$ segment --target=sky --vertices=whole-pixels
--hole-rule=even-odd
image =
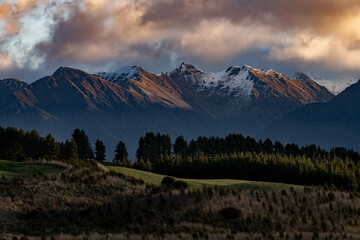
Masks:
[[[220,71],[230,66],[247,64],[259,69],[270,69],[292,76],[297,70],[330,79],[353,78],[360,79],[360,1],[356,0],[186,0],[0,0],[0,79],[16,77],[30,83],[44,76],[50,75],[60,66],[75,67],[89,72],[112,71],[128,65],[136,65],[155,73],[171,71],[184,61],[206,71]]]

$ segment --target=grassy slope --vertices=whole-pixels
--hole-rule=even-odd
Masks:
[[[64,168],[60,166],[54,165],[47,165],[35,163],[14,162],[12,161],[0,160],[0,177],[3,176],[9,178],[26,176],[30,176],[35,173],[42,172],[46,174],[52,174],[61,172]]]
[[[223,179],[184,179],[176,178],[176,179],[184,181],[188,183],[190,188],[201,188],[205,185],[212,187],[216,186],[223,187],[232,187],[246,189],[274,190],[287,188],[291,186],[291,185],[279,183],[262,182],[250,181],[239,180]],[[140,179],[149,184],[160,185],[164,175],[157,174],[128,168],[121,167],[109,166],[109,169],[122,174]]]

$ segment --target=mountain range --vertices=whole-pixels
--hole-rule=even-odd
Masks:
[[[335,146],[343,146],[360,150],[360,80],[346,89],[327,103],[322,103],[310,104],[291,112],[281,119],[270,124],[265,131],[266,135],[280,140],[284,142],[296,142],[303,145],[312,143],[320,145],[326,148],[331,148]]]
[[[315,110],[317,117],[323,112],[314,108],[336,108],[343,105],[335,105],[340,101],[349,101],[349,98],[356,98],[356,93],[349,93],[350,97],[343,97],[352,86],[336,97],[324,87],[319,85],[304,74],[298,73],[292,78],[271,70],[266,71],[246,66],[234,66],[217,73],[206,72],[183,62],[179,67],[168,73],[155,74],[136,66],[126,67],[114,72],[102,72],[91,74],[78,69],[61,67],[55,71],[53,75],[42,78],[29,85],[17,79],[0,80],[1,106],[0,126],[14,126],[26,129],[36,129],[42,134],[51,133],[60,139],[69,138],[73,128],[84,128],[92,140],[101,139],[112,149],[119,140],[123,140],[127,145],[132,156],[135,152],[139,137],[148,131],[157,131],[170,134],[173,138],[183,134],[188,139],[203,135],[215,135],[222,136],[229,133],[240,133],[257,137],[271,135],[278,139],[288,139],[280,134],[292,135],[291,130],[293,121],[299,122],[302,127],[307,124],[303,119],[313,119]],[[294,134],[294,141],[305,142],[301,138]],[[278,126],[285,126],[277,132]],[[342,114],[342,110],[333,114]],[[300,128],[293,132],[301,132]]]

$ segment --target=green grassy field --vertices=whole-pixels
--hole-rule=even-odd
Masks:
[[[35,173],[42,172],[46,174],[53,174],[61,172],[64,168],[60,166],[54,165],[48,165],[35,163],[17,162],[2,160],[0,160],[0,177],[4,176],[7,178],[19,177],[30,176],[34,174]]]
[[[278,183],[264,182],[248,181],[242,180],[220,179],[187,179],[175,178],[175,179],[184,181],[188,183],[190,188],[202,188],[204,184],[210,187],[216,187],[214,186],[223,187],[227,187],[247,189],[262,190],[275,190],[287,188],[293,185]],[[121,173],[127,176],[131,176],[142,180],[146,183],[156,185],[160,185],[162,180],[165,175],[162,175],[128,168],[112,166],[108,166],[109,169],[119,173]]]

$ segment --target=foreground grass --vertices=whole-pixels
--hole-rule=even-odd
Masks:
[[[9,178],[31,176],[36,173],[42,172],[45,174],[53,174],[61,172],[64,168],[60,166],[54,165],[49,165],[37,163],[16,162],[12,161],[0,160],[0,177],[4,176],[7,178]]]
[[[203,187],[203,185],[207,185],[209,187],[216,187],[214,186],[223,187],[228,187],[246,189],[261,190],[265,190],[269,191],[273,190],[284,189],[290,187],[291,185],[279,183],[264,182],[248,181],[242,180],[220,179],[187,179],[175,178],[175,179],[184,181],[188,183],[190,188],[194,189],[198,189]],[[133,177],[143,180],[146,184],[160,185],[162,180],[165,175],[158,174],[129,168],[112,166],[108,166],[109,169],[122,174]]]

